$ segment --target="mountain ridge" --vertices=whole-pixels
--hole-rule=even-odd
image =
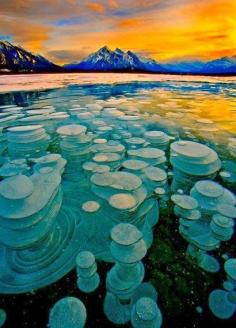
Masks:
[[[135,71],[140,71],[152,73],[188,74],[228,74],[236,74],[236,56],[230,57],[224,57],[209,61],[206,62],[198,60],[190,61],[180,61],[165,63],[159,63],[155,60],[151,58],[147,58],[139,56],[131,51],[125,52],[117,47],[113,52],[106,46],[105,46],[90,55],[82,61],[64,65],[64,68],[70,71],[95,71],[99,72],[104,71],[104,72],[111,71],[126,71],[130,72]]]
[[[29,73],[52,72],[128,72],[126,73],[136,72],[170,74],[184,74],[207,75],[236,75],[236,56],[219,58],[209,61],[191,60],[174,61],[165,63],[161,63],[151,58],[143,57],[129,50],[127,51],[117,48],[113,51],[106,46],[91,54],[86,58],[81,61],[77,61],[61,66],[57,65],[40,55],[35,55],[19,46],[16,46],[7,41],[0,41],[0,73]]]
[[[120,71],[124,70],[129,71],[152,71],[159,72],[157,71],[163,72],[163,68],[155,61],[155,64],[150,64],[151,60],[149,61],[143,59],[136,54],[130,50],[126,52],[118,48],[113,51],[106,46],[104,46],[94,53],[90,54],[87,58],[79,62],[76,62],[69,64],[64,65],[64,68],[68,70],[96,71]]]
[[[43,72],[60,70],[60,66],[53,63],[40,55],[35,55],[19,46],[12,45],[9,41],[0,41],[0,71],[8,71],[16,73],[33,72]]]

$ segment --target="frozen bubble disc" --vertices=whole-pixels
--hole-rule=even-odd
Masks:
[[[89,212],[92,213],[98,211],[100,207],[100,204],[98,202],[94,201],[89,201],[85,202],[82,206],[82,208],[85,212]]]
[[[154,319],[156,317],[158,309],[156,303],[150,298],[142,297],[144,298],[139,299],[136,304],[135,306],[136,310],[136,314],[137,314],[139,318],[145,321],[150,321]]]
[[[87,128],[84,126],[83,125],[71,124],[72,125],[68,125],[62,126],[57,129],[57,133],[61,135],[68,136],[73,136],[73,135],[77,136],[86,132]]]
[[[198,264],[201,268],[207,272],[214,273],[219,272],[220,268],[220,266],[218,260],[212,256],[207,254],[203,254],[203,255]]]
[[[147,327],[160,328],[162,323],[162,315],[157,305],[154,301],[153,299],[146,297],[141,297],[133,307],[132,309],[132,313],[131,318],[132,326],[135,328]]]
[[[171,200],[178,206],[184,209],[188,210],[192,210],[197,208],[198,207],[198,203],[193,197],[185,195],[183,195],[175,194],[171,196]]]
[[[235,305],[229,301],[227,296],[228,294],[229,293],[223,290],[217,289],[210,293],[208,302],[211,310],[213,314],[217,317],[221,319],[227,319],[231,317],[234,313],[235,309]]]
[[[199,143],[194,142],[190,141],[176,141],[178,142],[173,142],[171,145],[171,150],[178,154],[179,155],[184,156],[190,158],[206,158],[209,154],[211,150],[211,149],[206,146]]]
[[[87,251],[83,251],[79,253],[76,258],[76,263],[79,268],[87,269],[93,266],[95,262],[95,258],[93,254],[91,252]]]
[[[94,139],[93,142],[96,144],[106,144],[107,143],[107,139],[103,138],[96,138],[98,139]]]
[[[17,126],[8,128],[8,130],[6,131],[10,132],[23,133],[28,132],[35,131],[39,129],[42,129],[42,125],[27,125],[23,126],[24,125],[20,126]]]
[[[58,327],[64,328],[62,327],[69,328],[80,328],[84,327],[87,318],[86,309],[83,303],[78,299],[74,297],[67,297],[60,300],[55,304],[50,312],[49,319],[49,327],[52,328],[60,328]]]
[[[214,214],[216,215],[213,215],[212,221],[217,225],[220,227],[225,228],[232,228],[234,225],[234,223],[232,219],[228,217],[223,216],[219,214]]]
[[[88,162],[84,162],[83,166],[82,164],[83,169],[89,171],[93,171],[97,166],[97,164],[96,163],[87,161]]]
[[[90,181],[94,184],[101,187],[108,187],[108,186],[113,188],[125,191],[130,191],[135,190],[141,187],[142,183],[141,179],[137,176],[133,174],[126,172],[117,172],[113,173],[109,172],[107,173],[99,174],[97,173],[93,174]]]
[[[229,259],[225,262],[224,267],[225,271],[230,278],[236,281],[236,258],[231,258]]]
[[[107,162],[107,163],[111,162],[118,161],[121,159],[120,155],[116,153],[99,153],[97,154],[93,157],[93,160],[98,163],[102,163]]]
[[[114,195],[109,198],[109,204],[114,208],[121,210],[126,210],[131,209],[135,207],[137,203],[135,199],[132,195],[124,193],[120,193]]]
[[[140,116],[136,115],[121,115],[119,118],[119,120],[126,121],[133,121],[140,120]]]
[[[143,236],[141,232],[134,226],[130,224],[126,223],[120,223],[113,228],[111,232],[111,237],[113,241],[120,245],[122,245],[126,246],[134,244],[140,240]]]
[[[23,199],[31,195],[33,191],[34,187],[32,182],[31,181],[27,176],[21,175],[15,175],[17,176],[10,177],[0,182],[0,195],[4,197],[5,198],[15,200]]]
[[[155,141],[159,139],[159,141],[169,141],[169,138],[164,132],[160,131],[153,130],[151,131],[147,131],[144,133],[144,137],[145,137],[152,141]]]
[[[127,151],[128,155],[133,156],[137,156],[142,157],[148,159],[153,159],[163,157],[165,155],[164,151],[161,150],[156,148],[151,148],[151,147],[149,148],[141,148],[134,150],[129,150]]]
[[[236,208],[234,206],[224,203],[220,203],[217,207],[217,212],[224,216],[228,217],[229,218],[236,218]]]
[[[202,195],[211,198],[217,198],[223,195],[224,191],[223,187],[217,183],[209,180],[201,180],[203,181],[198,181],[195,185],[196,190]]]
[[[143,170],[147,178],[153,181],[159,182],[163,181],[167,179],[167,175],[165,171],[159,168],[150,166]]]
[[[96,185],[99,186],[104,187],[112,185],[112,184],[114,180],[112,174],[108,172],[108,173],[101,174],[97,173],[93,174],[91,178],[91,182]]]
[[[113,186],[119,189],[127,191],[132,191],[137,189],[142,186],[142,181],[139,177],[134,174],[127,172],[116,172],[112,175],[114,176],[114,181]]]
[[[156,189],[155,187],[154,193],[158,196],[163,196],[166,192],[164,188],[157,187]]]
[[[134,170],[141,170],[147,167],[149,164],[144,161],[138,160],[134,160],[130,159],[132,160],[125,160],[122,164],[123,167],[127,169]]]
[[[137,145],[141,145],[145,143],[145,139],[137,137],[133,137],[129,138],[125,140],[127,144],[132,144],[130,145],[134,144]]]

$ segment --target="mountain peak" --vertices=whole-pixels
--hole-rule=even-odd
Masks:
[[[60,67],[47,60],[47,59],[41,56],[35,55],[26,50],[19,46],[16,46],[7,41],[0,40],[0,72],[35,72],[52,71],[59,70]]]
[[[236,56],[231,56],[233,57],[224,56],[226,57],[219,58],[211,61],[211,63],[230,63],[228,64],[235,63],[236,65]]]
[[[125,52],[121,49],[117,48],[113,51],[106,46],[104,46],[96,52],[90,55],[80,63],[72,63],[64,66],[68,69],[71,70],[102,71],[161,71],[161,67],[155,61],[151,62],[147,60],[141,58],[136,54],[130,51]]]
[[[111,50],[106,46],[104,46],[98,50],[97,53],[111,53]]]
[[[0,47],[3,48],[14,48],[14,46],[8,41],[4,40],[0,40]]]
[[[6,45],[4,44],[9,44],[11,43],[5,40],[0,40],[0,44]]]
[[[114,52],[118,53],[119,54],[124,54],[124,51],[118,48],[116,48]]]

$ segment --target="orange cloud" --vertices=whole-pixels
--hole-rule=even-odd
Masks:
[[[22,20],[14,19],[0,19],[0,29],[2,34],[12,35],[13,41],[14,42],[30,50],[30,51],[39,52],[43,50],[43,44],[49,39],[49,35],[52,28],[39,24],[26,21],[22,23]]]
[[[46,53],[46,57],[50,59],[52,61],[56,63],[70,63],[76,60],[77,61],[79,61],[86,57],[86,53],[83,49],[81,50],[68,50],[61,49],[57,50],[49,51]]]
[[[5,0],[0,0],[0,17],[6,17],[18,19],[21,18],[27,21],[31,20],[34,22],[40,22],[51,25],[55,20],[62,19],[69,19],[73,17],[77,17],[89,11],[86,1],[74,0],[11,0],[3,1]]]
[[[117,47],[142,53],[150,54],[159,61],[172,59],[191,58],[213,59],[222,56],[231,56],[236,54],[236,1],[232,0],[99,0],[82,1],[76,0],[44,0],[40,1],[30,0],[10,0],[1,2],[0,17],[0,28],[1,34],[11,35],[13,41],[18,43],[32,51],[42,52],[58,59],[61,64],[68,59],[76,61],[83,51],[84,56],[104,45],[113,48]]]
[[[88,5],[89,8],[94,11],[98,13],[104,13],[105,9],[104,5],[100,3],[94,2],[90,2]]]
[[[128,18],[126,19],[122,19],[117,22],[117,27],[120,28],[131,28],[139,26],[144,22],[141,19],[137,18]]]
[[[108,0],[108,6],[109,4],[110,8],[115,9],[119,8],[119,6],[116,0]]]

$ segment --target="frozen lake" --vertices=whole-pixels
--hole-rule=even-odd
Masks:
[[[164,82],[168,81],[177,82],[183,81],[186,82],[191,82],[234,83],[236,82],[236,77],[218,77],[196,76],[163,75],[153,74],[131,74],[103,73],[66,73],[62,74],[52,74],[12,75],[0,75],[0,93],[15,91],[40,90],[61,87],[75,84],[79,84],[120,83],[140,81],[141,82]]]
[[[127,324],[120,327],[130,327],[129,319],[122,317],[123,309],[127,316],[137,297],[146,292],[158,304],[163,318],[163,328],[202,328],[206,326],[234,327],[236,316],[229,317],[236,307],[224,299],[226,305],[222,307],[228,317],[223,323],[210,311],[208,301],[211,291],[221,288],[226,276],[223,265],[236,255],[236,239],[234,226],[236,173],[236,77],[211,77],[137,74],[111,74],[52,74],[0,76],[0,294],[0,306],[7,314],[7,327],[16,327],[20,321],[22,327],[43,328],[47,326],[49,313],[55,303],[64,297],[73,296],[81,299],[87,309],[87,326],[93,328],[112,327],[118,311],[109,310],[118,306],[122,318]],[[94,258],[90,255],[77,261],[77,274],[75,267],[75,259],[79,251],[92,251],[96,258],[99,277],[88,286],[83,281],[77,284],[78,265],[90,260],[94,275]],[[125,258],[129,252],[123,254],[120,249],[128,244],[138,264],[132,269],[135,274],[130,274]],[[107,279],[112,296],[107,295],[106,278],[112,267],[116,255],[120,264]],[[124,285],[132,297],[116,303],[112,297],[124,293]],[[219,318],[218,295],[211,303]],[[116,227],[119,222],[129,222],[132,227]],[[145,285],[133,292],[142,280],[155,286]],[[111,238],[116,244],[114,254],[110,248]],[[234,281],[235,273],[233,266],[228,262]],[[94,292],[86,295],[86,289]],[[232,289],[229,282],[225,286]]]

